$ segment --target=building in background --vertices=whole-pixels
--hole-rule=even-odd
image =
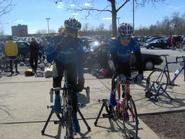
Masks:
[[[16,26],[12,26],[12,36],[21,37],[27,37],[28,35],[28,29],[27,25],[23,25],[19,24]]]

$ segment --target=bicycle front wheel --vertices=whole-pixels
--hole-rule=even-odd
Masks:
[[[164,70],[158,69],[156,69],[152,71],[147,78],[146,83],[146,91],[148,91],[153,94],[154,92],[154,94],[158,93],[161,94],[166,91],[168,83],[168,80],[166,72],[162,71]]]
[[[71,110],[67,110],[66,114],[65,118],[66,116],[66,138],[69,139],[73,139],[73,129],[72,116],[72,111]]]
[[[138,135],[138,126],[139,122],[138,119],[136,106],[134,102],[134,101],[130,95],[130,98],[128,99],[127,106],[123,112],[123,126],[124,132],[126,139],[137,139]]]

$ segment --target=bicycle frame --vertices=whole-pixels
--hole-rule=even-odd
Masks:
[[[117,75],[119,76],[115,79],[116,85],[117,83],[115,90],[117,90],[117,95],[118,97],[117,104],[115,107],[115,111],[113,107],[114,115],[115,117],[113,118],[120,120],[120,117],[123,123],[124,131],[126,138],[130,136],[135,136],[137,139],[138,129],[138,125],[137,110],[134,102],[131,95],[130,94],[130,85],[133,80],[133,83],[135,78],[127,78],[123,75]],[[132,129],[132,132],[128,130]],[[130,127],[132,128],[129,128]]]
[[[168,73],[167,74],[168,85],[172,85],[176,79],[181,73],[184,69],[184,82],[185,80],[185,60],[183,59],[182,63],[183,62],[183,66],[177,70],[179,70],[180,71],[176,74],[175,75],[172,79],[171,79],[169,71],[169,69],[168,65],[171,64],[177,64],[181,63],[181,62],[177,61],[177,60],[173,62],[169,62],[167,61],[167,57],[166,56],[168,55],[161,55],[165,57],[165,65],[163,71],[164,72]]]
[[[179,72],[180,73],[175,74],[174,77],[170,82],[170,84],[173,83],[174,83],[174,82],[179,75],[180,75],[183,70],[184,70],[184,82],[185,80],[185,66],[181,67],[179,70],[178,68]]]

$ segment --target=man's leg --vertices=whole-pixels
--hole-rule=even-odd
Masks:
[[[9,59],[10,68],[10,72],[11,72],[10,76],[12,76],[13,72],[14,74],[13,67],[13,60],[11,59]]]
[[[116,79],[117,75],[118,74],[114,73],[112,79],[112,83],[111,81],[112,85],[111,83],[112,87],[111,85],[110,99],[109,97],[110,101],[110,106],[114,106],[112,107],[116,106],[117,102],[116,103],[115,92],[114,91],[116,86],[115,77]]]
[[[17,59],[15,59],[14,62],[15,66],[15,70],[17,74],[19,74],[17,62]]]
[[[55,97],[54,110],[55,112],[60,113],[61,111],[61,104],[60,91],[55,91]],[[62,76],[57,76],[59,77],[53,77],[53,85],[54,89],[56,87],[61,87]]]
[[[34,66],[33,61],[34,63],[33,58],[33,56],[30,56],[29,62],[32,69],[33,70],[34,70]]]
[[[56,77],[53,77],[53,86],[54,88],[59,87],[61,87],[61,83],[63,76],[64,67],[63,64],[62,64],[58,62],[54,63],[57,65],[53,67],[57,68],[52,71],[54,72],[58,72],[53,74],[55,74],[54,76]],[[54,108],[55,112],[61,112],[61,104],[60,91],[56,91],[55,94],[55,99]]]
[[[38,60],[38,56],[35,56],[34,60],[35,62],[34,61],[35,67],[34,65],[35,74],[37,72]]]
[[[69,84],[70,84],[73,90],[74,91],[69,92],[72,94],[70,94],[72,99],[72,108],[73,106],[72,116],[74,131],[76,132],[80,132],[80,127],[79,122],[77,116],[78,102],[77,93],[79,92],[76,92],[77,84],[77,76],[76,67],[73,65],[68,65],[67,68],[68,76],[67,74],[68,79],[67,79]]]

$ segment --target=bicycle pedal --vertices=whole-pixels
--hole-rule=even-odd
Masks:
[[[53,105],[47,105],[47,109],[53,108]]]
[[[63,122],[59,121],[54,121],[54,124],[61,124]]]
[[[113,115],[111,114],[104,114],[106,113],[102,114],[102,117],[105,118],[113,118]]]
[[[108,101],[108,99],[100,99],[98,100],[99,104],[100,102],[107,103]]]

